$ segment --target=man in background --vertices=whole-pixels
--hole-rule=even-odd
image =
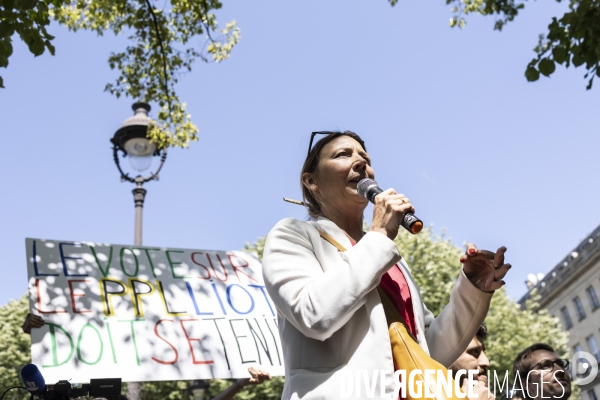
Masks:
[[[516,396],[520,395],[525,399],[533,399],[551,398],[558,400],[565,400],[569,398],[571,394],[571,377],[568,370],[569,365],[569,361],[565,359],[560,359],[552,347],[546,344],[540,343],[536,343],[520,352],[514,361],[513,368],[515,379],[520,378],[522,391],[518,390]]]
[[[465,372],[460,378],[459,384],[464,393],[468,393],[468,370],[477,370],[479,375],[476,375],[477,381],[473,389],[475,396],[472,400],[478,399],[483,400],[489,399],[491,400],[495,399],[488,386],[487,372],[490,366],[490,362],[485,353],[485,342],[488,332],[486,325],[482,325],[477,331],[475,336],[471,341],[467,348],[463,353],[448,369],[452,371],[452,375],[456,380],[457,371],[465,370]]]

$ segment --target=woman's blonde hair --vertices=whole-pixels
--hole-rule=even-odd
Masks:
[[[302,180],[302,175],[307,172],[310,173],[314,173],[318,175],[317,171],[320,161],[320,157],[323,147],[335,139],[342,136],[347,136],[359,142],[365,152],[367,151],[363,140],[355,133],[351,131],[346,131],[342,132],[338,131],[330,131],[310,149],[302,168],[300,176],[300,182],[304,202],[310,217],[314,219],[322,215],[322,209],[321,205],[312,193],[304,184]]]

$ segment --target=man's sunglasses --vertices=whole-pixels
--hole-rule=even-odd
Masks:
[[[563,359],[549,360],[546,359],[541,361],[534,366],[531,370],[552,371],[554,367],[554,363],[555,364],[563,370],[567,369],[570,363],[567,359]]]

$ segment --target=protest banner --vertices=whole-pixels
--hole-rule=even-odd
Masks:
[[[248,377],[248,366],[256,366],[274,375],[283,375],[283,361],[274,306],[265,289],[260,261],[251,254],[237,251],[211,251],[34,239],[26,239],[31,312],[41,316],[47,321],[44,327],[32,330],[32,358],[49,384],[64,379],[74,382],[86,382],[93,378],[121,378],[126,381],[181,380]]]

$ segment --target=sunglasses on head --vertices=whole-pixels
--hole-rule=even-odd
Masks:
[[[314,137],[317,135],[328,135],[333,133],[335,132],[327,131],[316,131],[318,132],[313,132],[312,131],[310,140],[307,154],[309,154],[312,148],[313,144]]]

